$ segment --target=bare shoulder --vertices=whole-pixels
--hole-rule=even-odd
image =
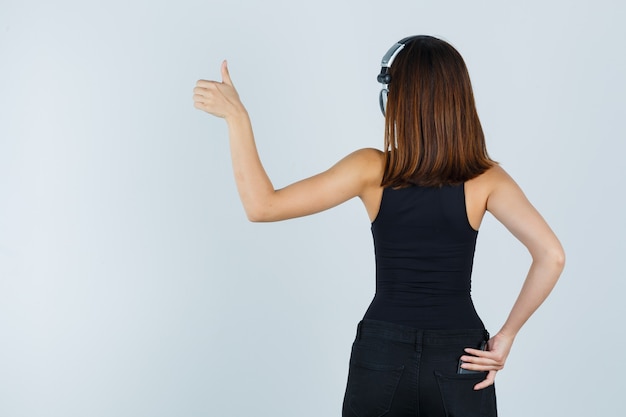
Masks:
[[[349,158],[357,159],[362,162],[366,164],[384,164],[384,153],[378,149],[372,148],[363,148],[355,151],[348,155]]]
[[[495,164],[483,173],[470,181],[475,181],[483,183],[487,183],[498,182],[507,179],[511,178],[507,172],[499,164]]]
[[[374,148],[362,148],[353,152],[344,158],[339,164],[344,164],[360,176],[364,181],[369,182],[380,183],[382,176],[385,161],[383,152]]]
[[[493,183],[508,182],[512,181],[511,177],[499,164],[495,164],[483,174],[485,176],[486,180]]]
[[[513,205],[530,205],[522,190],[512,177],[499,165],[495,165],[488,170],[476,179],[481,196],[485,199],[485,208],[492,213],[505,211],[511,211]]]
[[[470,189],[483,196],[487,197],[496,190],[503,187],[513,186],[517,187],[516,183],[508,173],[498,164],[494,164],[492,167],[480,175],[467,182],[466,189]]]
[[[465,183],[465,193],[467,214],[470,223],[474,229],[478,230],[485,212],[490,210],[490,202],[492,202],[495,195],[502,194],[503,189],[507,189],[515,188],[516,184],[501,166],[495,164],[480,175],[470,180]]]
[[[504,192],[521,192],[520,188],[513,178],[499,165],[495,165],[486,172],[485,173],[485,186],[488,190],[491,197],[493,194]]]

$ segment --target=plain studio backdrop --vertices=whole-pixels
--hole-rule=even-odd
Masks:
[[[620,1],[312,1],[0,1],[0,417],[146,416],[339,416],[355,329],[374,293],[374,263],[369,221],[357,199],[318,215],[275,224],[252,224],[245,219],[232,176],[225,122],[192,108],[192,90],[197,79],[219,79],[220,62],[227,57],[233,79],[252,118],[261,158],[277,188],[325,169],[356,148],[383,146],[383,121],[378,104],[380,58],[395,41],[412,34],[431,34],[451,42],[466,59],[490,153],[518,182],[561,239],[568,257],[565,271],[553,294],[521,331],[497,383],[500,414],[505,417],[614,415],[622,407],[625,273],[624,169],[626,105],[625,10]],[[479,313],[492,333],[505,321],[531,260],[525,248],[488,214],[479,233],[472,292]]]

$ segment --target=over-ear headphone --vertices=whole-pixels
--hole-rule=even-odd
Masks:
[[[387,72],[393,61],[398,54],[409,42],[418,37],[419,36],[410,36],[399,41],[392,46],[382,58],[381,67],[381,71],[377,78],[378,82],[382,84],[382,88],[379,97],[379,103],[384,117],[387,103],[388,86],[391,81],[391,75]]]

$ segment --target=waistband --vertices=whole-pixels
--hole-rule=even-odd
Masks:
[[[443,345],[465,340],[470,339],[482,340],[487,341],[490,337],[489,332],[485,329],[437,329],[433,330],[429,329],[418,329],[394,323],[376,320],[364,319],[357,325],[357,338],[368,336],[380,337],[389,340],[413,344],[418,343],[432,345]]]

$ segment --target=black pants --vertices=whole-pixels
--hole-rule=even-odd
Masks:
[[[488,340],[489,336],[486,330],[419,330],[396,324],[373,320],[363,320],[358,325],[356,338],[353,345],[342,417],[497,417],[495,390],[493,385],[476,392],[472,387],[485,378],[486,372],[471,374],[457,374],[458,362],[466,347],[478,348],[483,340]]]

